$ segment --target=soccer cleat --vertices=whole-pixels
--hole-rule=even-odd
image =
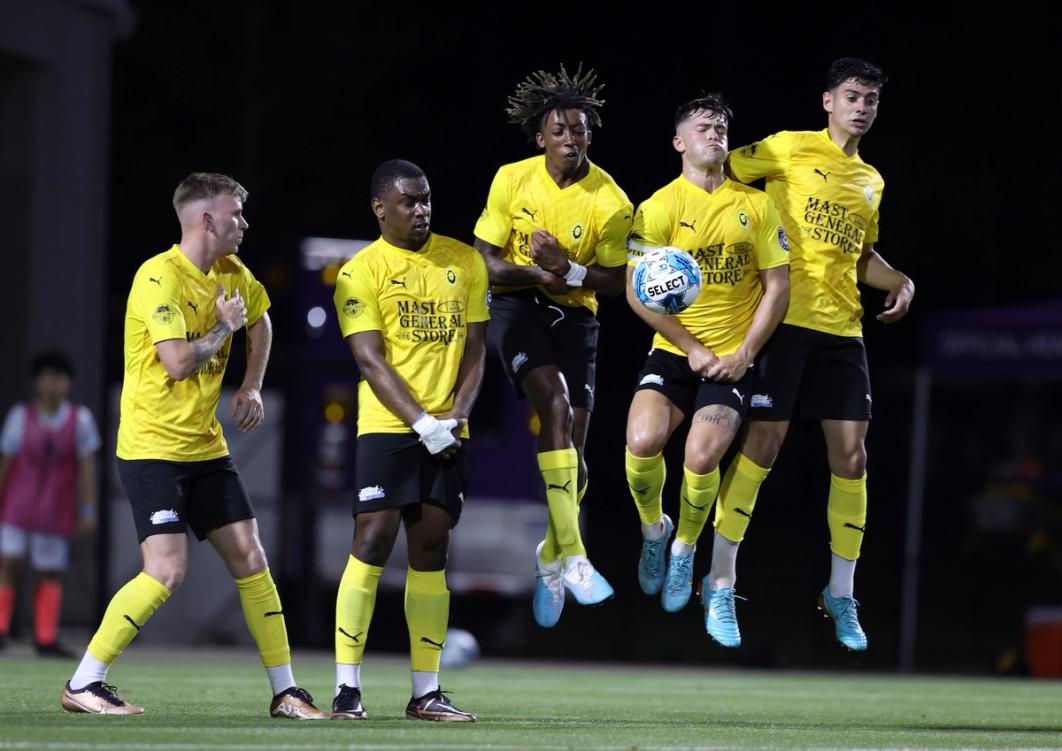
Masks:
[[[818,608],[823,611],[825,617],[829,617],[834,620],[836,639],[849,650],[856,651],[862,651],[867,649],[867,638],[859,622],[857,610],[859,603],[853,596],[833,597],[829,594],[828,585],[820,594]]]
[[[665,514],[662,518],[664,529],[662,536],[656,540],[643,539],[641,554],[638,564],[638,581],[644,594],[653,595],[659,594],[663,586],[665,576],[666,560],[666,547],[674,527],[670,518]]]
[[[461,710],[453,705],[441,689],[437,689],[417,698],[411,698],[406,709],[406,719],[415,719],[444,722],[474,722],[478,720],[475,714]]]
[[[63,645],[58,642],[53,642],[49,644],[34,643],[37,655],[41,657],[53,657],[57,658],[70,659],[77,656]]]
[[[362,704],[360,688],[348,686],[342,683],[339,687],[339,692],[333,700],[331,716],[332,719],[351,720],[367,719],[368,715]]]
[[[536,579],[533,600],[533,614],[538,625],[547,628],[551,628],[558,622],[563,609],[565,595],[562,564],[560,560],[545,564],[541,559],[540,554],[545,541],[541,541],[536,549]]]
[[[686,555],[676,555],[672,553],[669,560],[666,578],[661,595],[662,608],[667,612],[677,612],[687,605],[692,593],[692,570],[695,551],[695,547]]]
[[[312,696],[304,689],[297,687],[290,687],[273,698],[269,710],[272,717],[305,720],[316,720],[327,719],[331,717],[330,713],[319,709],[314,706]]]
[[[86,713],[106,715],[125,715],[142,714],[144,709],[120,699],[115,686],[96,681],[77,691],[72,689],[68,681],[61,692],[60,703],[63,710],[73,713]]]
[[[597,605],[612,597],[614,593],[612,587],[603,576],[599,573],[585,556],[581,555],[566,557],[563,573],[563,583],[581,605]]]
[[[722,646],[730,648],[740,647],[741,637],[736,616],[735,599],[746,599],[736,595],[734,588],[722,588],[715,590],[709,589],[707,575],[702,581],[701,588],[701,598],[705,613],[704,617],[706,631],[714,640]]]

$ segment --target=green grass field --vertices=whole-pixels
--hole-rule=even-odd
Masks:
[[[370,656],[363,670],[364,701],[372,719],[362,722],[298,722],[268,718],[269,686],[253,652],[166,653],[131,649],[107,676],[126,699],[146,706],[144,716],[106,717],[66,714],[59,709],[58,694],[74,663],[25,657],[0,656],[0,749],[103,749],[168,751],[282,749],[480,749],[569,748],[584,751],[639,749],[797,748],[1062,748],[1062,683],[1012,679],[938,678],[606,666],[484,662],[442,676],[455,704],[480,714],[478,724],[443,725],[405,720],[403,711],[409,695],[408,673],[400,659]],[[295,654],[296,676],[325,706],[330,703],[333,669],[326,654]]]

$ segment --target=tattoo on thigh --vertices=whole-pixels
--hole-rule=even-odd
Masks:
[[[740,418],[737,412],[731,408],[721,405],[712,405],[700,411],[694,416],[696,421],[720,425],[731,430],[736,430],[740,423]]]

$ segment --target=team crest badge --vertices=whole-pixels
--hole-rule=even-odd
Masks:
[[[779,244],[784,251],[788,252],[790,249],[788,238],[785,231],[783,227],[779,225],[777,228],[777,235]]]
[[[874,200],[874,193],[873,189],[869,186],[864,186],[864,195],[868,204],[872,204]]]
[[[578,240],[582,237],[584,230],[584,226],[582,222],[576,222],[571,229],[571,236],[573,240]]]
[[[169,306],[165,304],[162,304],[157,307],[153,315],[154,319],[160,324],[167,325],[171,323],[173,319],[173,312]]]
[[[355,318],[361,315],[365,307],[364,303],[356,298],[350,297],[345,300],[343,307],[343,312],[346,317],[351,318]]]
[[[446,273],[446,277],[449,283],[454,284],[456,283],[456,274],[452,269],[448,269]]]
[[[739,211],[737,216],[739,224],[744,228],[747,228],[749,225],[749,219],[747,215],[744,211]]]

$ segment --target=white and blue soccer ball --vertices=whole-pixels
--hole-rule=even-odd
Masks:
[[[646,252],[638,261],[633,272],[632,284],[637,298],[646,308],[655,313],[669,315],[678,313],[686,309],[696,300],[701,288],[701,272],[694,258],[687,251],[674,247],[659,247]]]
[[[474,636],[466,630],[453,628],[449,628],[446,633],[446,637],[441,656],[441,668],[457,668],[466,667],[473,663],[480,655],[480,647]]]

